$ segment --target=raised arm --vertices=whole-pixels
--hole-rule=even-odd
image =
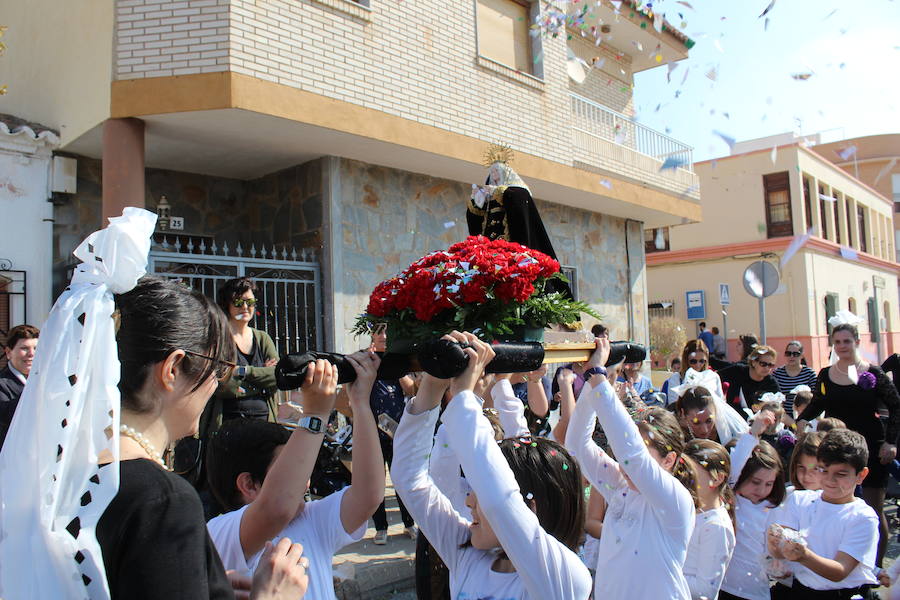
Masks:
[[[729,485],[734,487],[736,484],[744,467],[758,444],[763,431],[776,422],[775,415],[770,411],[764,410],[755,418],[753,423],[748,432],[740,436],[736,445],[731,451],[730,459],[731,463],[731,470],[729,476]]]
[[[508,377],[498,377],[491,390],[491,396],[501,424],[504,430],[504,438],[512,438],[530,434],[524,414],[524,406],[522,402],[514,393]]]
[[[568,368],[561,368],[556,375],[559,388],[560,417],[552,432],[553,438],[561,443],[565,443],[568,428],[570,420],[575,408],[574,381],[576,376],[572,370]]]
[[[547,365],[545,364],[538,369],[527,374],[527,396],[529,408],[534,415],[541,418],[545,418],[549,412],[549,403],[543,383],[542,378],[547,373]]]
[[[620,465],[594,443],[593,438],[596,416],[594,405],[586,399],[593,392],[590,384],[586,382],[583,387],[568,426],[565,441],[565,446],[579,462],[583,474],[598,491],[606,497],[625,482],[620,471]],[[612,401],[618,402],[617,395],[607,383],[601,393],[609,394]]]
[[[360,351],[346,357],[356,370],[357,380],[347,386],[349,399],[353,415],[353,433],[352,484],[345,492],[341,500],[340,514],[343,527],[348,534],[355,532],[371,517],[383,499],[384,489],[384,477],[383,460],[376,423],[369,402],[371,392],[380,362],[379,358],[373,351]]]
[[[426,375],[421,380],[417,394],[407,406],[395,433],[393,444],[394,455],[391,470],[391,476],[395,489],[419,527],[445,563],[451,570],[455,567],[461,546],[469,539],[468,522],[455,511],[450,501],[435,485],[428,472],[429,460],[433,445],[433,431],[438,418],[440,401],[449,382]]]
[[[303,428],[297,428],[291,435],[283,450],[274,462],[266,476],[257,498],[247,508],[240,522],[240,541],[245,558],[250,558],[262,549],[266,542],[278,535],[297,514],[303,504],[308,481],[313,469],[324,434],[312,432]],[[327,423],[334,401],[338,369],[325,360],[319,360],[309,365],[306,378],[301,388],[304,416],[315,416]]]
[[[584,600],[589,594],[591,577],[577,555],[541,527],[537,516],[526,504],[513,473],[493,436],[491,427],[482,414],[480,402],[472,391],[479,374],[495,355],[489,345],[468,334],[453,332],[454,339],[468,344],[469,365],[464,373],[450,382],[452,398],[442,418],[467,480],[477,499],[480,512],[484,515],[531,597],[546,600]]]

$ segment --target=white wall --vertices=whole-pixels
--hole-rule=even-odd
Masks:
[[[57,137],[48,131],[36,138],[31,130],[26,128],[15,133],[9,133],[4,124],[0,124],[0,216],[0,259],[6,259],[12,263],[11,269],[26,271],[26,303],[14,296],[11,303],[11,325],[25,322],[41,327],[52,305],[51,271],[52,255],[52,205],[49,201],[49,180],[53,148],[59,143]]]

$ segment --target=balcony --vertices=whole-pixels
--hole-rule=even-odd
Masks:
[[[626,177],[639,183],[669,192],[674,192],[693,201],[699,201],[699,179],[693,171],[692,148],[687,145],[664,134],[638,123],[631,118],[574,93],[570,93],[574,151],[573,162],[577,167],[618,177]],[[661,170],[667,160],[677,166]]]

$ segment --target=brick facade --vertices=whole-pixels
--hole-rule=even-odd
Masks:
[[[373,0],[367,6],[351,0],[116,0],[116,80],[183,75],[215,71],[231,71],[344,101],[490,142],[512,143],[516,150],[568,165],[587,160],[575,150],[570,91],[629,116],[633,116],[631,57],[606,46],[598,46],[577,36],[542,39],[539,55],[544,76],[541,80],[477,55],[475,3],[418,0],[414,3]],[[638,157],[628,155],[623,163],[618,156],[589,160],[601,172],[617,174],[680,194],[691,185],[693,174],[658,173],[658,164],[645,165]],[[583,84],[573,84],[566,73],[567,42],[577,54],[604,58],[602,67],[592,70]]]

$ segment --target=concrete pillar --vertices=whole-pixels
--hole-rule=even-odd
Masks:
[[[145,124],[142,120],[134,118],[114,118],[104,121],[102,136],[102,226],[108,223],[107,218],[121,215],[125,207],[131,206],[143,208],[145,204],[145,155],[144,142]]]
[[[810,207],[812,218],[812,223],[813,235],[819,237],[823,237],[822,221],[819,209],[818,186],[818,180],[812,175],[808,176],[810,197]]]

